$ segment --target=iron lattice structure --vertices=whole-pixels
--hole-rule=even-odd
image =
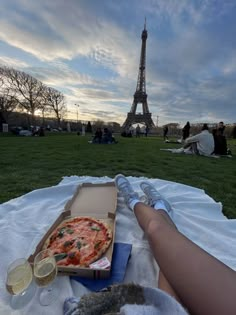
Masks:
[[[148,36],[146,28],[146,22],[145,20],[144,28],[141,35],[142,43],[141,51],[139,68],[137,84],[136,91],[134,95],[134,98],[132,106],[130,111],[127,115],[127,117],[122,127],[125,129],[129,128],[132,125],[136,123],[144,124],[149,128],[151,128],[155,126],[155,125],[152,119],[152,114],[149,112],[147,100],[146,87],[145,66],[146,68],[146,41]],[[137,108],[138,107],[136,106],[141,103],[142,105],[142,113],[136,113]]]

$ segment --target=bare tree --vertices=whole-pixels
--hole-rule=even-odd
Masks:
[[[4,76],[9,90],[12,97],[17,100],[21,108],[25,109],[29,113],[32,115],[32,119],[34,120],[35,111],[41,108],[42,105],[41,102],[42,97],[45,86],[39,81],[30,75],[20,71],[10,68],[4,67],[2,70]]]
[[[46,98],[46,103],[47,105],[55,115],[57,120],[58,126],[59,128],[61,124],[61,121],[66,112],[66,104],[64,95],[60,92],[55,89],[51,88],[47,88],[46,91],[46,95],[43,97]]]
[[[9,115],[14,111],[17,106],[18,103],[16,99],[10,94],[10,90],[9,89],[6,85],[5,80],[4,73],[0,67],[0,128],[2,124],[3,123],[7,123]]]
[[[8,123],[8,118],[11,113],[16,109],[17,105],[17,101],[13,97],[6,95],[0,95],[0,122],[4,123]]]
[[[26,110],[27,113],[32,115],[33,124],[35,120],[34,115],[37,110],[41,111],[44,122],[44,117],[46,112],[52,112],[55,114],[57,121],[59,127],[62,119],[66,111],[66,107],[65,98],[63,94],[55,89],[50,88],[45,85],[40,81],[26,73],[11,68],[5,67],[0,67],[0,89],[3,84],[8,96],[7,100],[9,105],[10,99],[12,105],[17,103],[20,109]],[[4,104],[6,104],[6,100],[4,97]]]
[[[48,97],[49,97],[48,91],[49,87],[45,85],[43,85],[43,87],[41,99],[40,105],[38,109],[39,111],[40,109],[42,119],[42,123],[44,126],[45,122],[45,117],[47,116],[47,112],[49,115],[52,111],[52,110],[48,103],[49,103]]]

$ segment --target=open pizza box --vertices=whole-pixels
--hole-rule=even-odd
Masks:
[[[71,217],[88,216],[94,218],[103,220],[111,227],[113,234],[113,238],[110,246],[101,258],[106,257],[111,265],[115,235],[115,218],[117,202],[117,191],[114,182],[109,182],[98,184],[86,183],[79,185],[71,200],[68,201],[64,208],[64,210],[43,237],[37,246],[35,251],[28,259],[30,263],[33,263],[35,257],[42,249],[45,242],[58,225],[63,221]],[[58,275],[70,275],[84,277],[92,279],[104,279],[109,278],[111,269],[111,267],[104,269],[95,268],[97,269],[89,268],[72,267],[62,266],[58,266]]]

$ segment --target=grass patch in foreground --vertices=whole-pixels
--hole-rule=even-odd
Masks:
[[[78,175],[101,176],[108,176],[113,177],[118,173],[122,173],[128,176],[143,176],[162,179],[181,183],[203,189],[215,200],[223,203],[225,215],[230,218],[236,218],[236,166],[235,159],[224,158],[218,159],[195,156],[173,154],[165,151],[160,151],[160,148],[168,148],[179,147],[179,145],[163,143],[162,139],[157,137],[139,138],[117,138],[119,142],[117,145],[96,145],[88,144],[89,137],[80,137],[75,134],[56,134],[43,137],[28,137],[0,136],[1,153],[0,158],[0,202],[4,202],[38,188],[55,185],[61,180],[62,176]],[[236,153],[236,140],[230,140],[229,144],[234,156]]]

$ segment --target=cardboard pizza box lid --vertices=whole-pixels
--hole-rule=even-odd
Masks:
[[[115,215],[117,203],[117,190],[114,182],[108,182],[106,183],[99,183],[97,184],[85,183],[79,186],[72,199],[68,201],[65,207],[65,211],[70,211],[70,216],[74,217],[75,216],[88,216],[93,217],[98,219],[115,218]]]

